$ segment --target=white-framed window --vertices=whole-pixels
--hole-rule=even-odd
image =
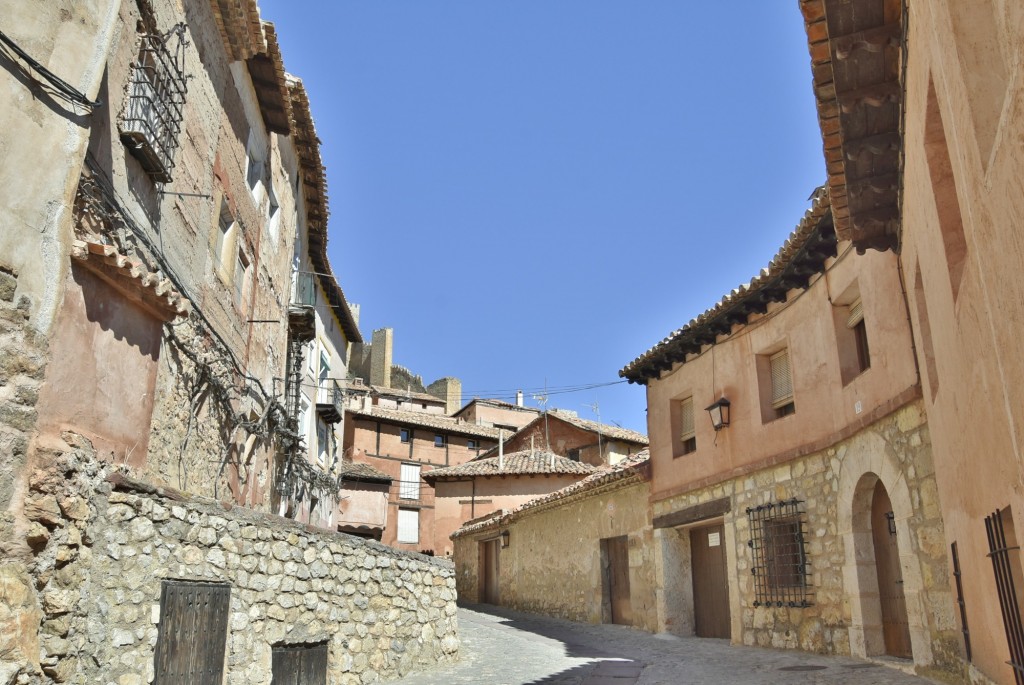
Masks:
[[[421,466],[418,464],[401,463],[399,497],[401,499],[410,499],[417,500],[420,496],[420,482]]]
[[[325,388],[329,376],[330,368],[330,360],[327,351],[324,347],[321,346],[319,358],[319,372],[318,379],[320,388]]]
[[[397,520],[397,542],[402,543],[417,544],[419,541],[419,510],[413,509],[399,508]]]
[[[303,393],[300,398],[299,433],[301,438],[308,439],[310,426],[311,404],[310,399]]]
[[[777,418],[794,413],[795,409],[790,359],[787,347],[771,355],[769,359],[771,382],[771,406],[775,411]]]
[[[688,454],[696,450],[696,443],[695,422],[693,396],[680,400],[678,409],[679,411],[679,439],[680,443],[678,453],[680,455]]]
[[[243,250],[239,249],[237,255],[234,273],[234,287],[237,302],[242,302],[246,284],[248,277],[250,263]]]
[[[317,437],[318,443],[317,450],[317,463],[322,467],[326,467],[330,460],[331,446],[331,435],[330,428],[322,419],[317,418]]]

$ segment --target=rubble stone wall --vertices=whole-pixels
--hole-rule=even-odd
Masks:
[[[369,541],[315,529],[263,513],[145,485],[114,472],[90,453],[89,445],[81,443],[31,475],[24,510],[31,523],[29,538],[34,554],[27,563],[0,562],[0,635],[21,635],[22,653],[0,652],[0,683],[30,684],[111,682],[128,685],[152,682],[160,616],[161,585],[167,579],[226,583],[231,587],[226,648],[226,684],[270,685],[273,646],[328,644],[328,682],[346,685],[392,679],[420,667],[458,658],[454,568],[450,562],[400,552]],[[42,659],[36,663],[30,650],[35,646]]]

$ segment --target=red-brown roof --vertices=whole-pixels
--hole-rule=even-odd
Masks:
[[[593,466],[566,458],[547,451],[539,450],[526,450],[507,454],[503,456],[471,461],[457,466],[434,469],[423,474],[423,478],[429,482],[437,480],[459,480],[476,477],[523,475],[585,475],[595,472]]]

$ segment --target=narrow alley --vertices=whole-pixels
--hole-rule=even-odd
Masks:
[[[931,681],[873,662],[850,658],[821,656],[802,652],[732,646],[725,640],[656,635],[623,626],[582,624],[486,605],[459,608],[458,619],[462,641],[461,660],[458,664],[407,677],[397,682],[403,685],[656,685],[690,685],[730,683],[748,685],[831,684],[857,685],[926,683]]]

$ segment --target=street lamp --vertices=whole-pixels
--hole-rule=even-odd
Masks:
[[[730,425],[730,401],[723,396],[705,410],[709,412],[714,429],[716,432]]]

